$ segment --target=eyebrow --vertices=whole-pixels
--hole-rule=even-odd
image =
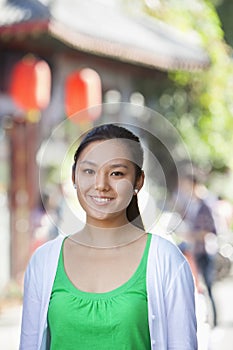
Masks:
[[[126,169],[128,169],[128,166],[124,164],[120,163],[118,163],[110,165],[110,167],[111,169],[116,168],[122,167]],[[97,167],[97,164],[91,161],[85,160],[83,161],[82,162],[81,160],[80,165],[87,164],[92,166]]]
[[[122,167],[128,169],[128,166],[124,164],[120,163],[116,164],[113,164],[109,167],[111,168],[115,168]]]
[[[91,161],[85,160],[83,161],[81,161],[80,164],[82,165],[83,164],[87,164],[93,166],[95,166],[96,168],[97,164]]]

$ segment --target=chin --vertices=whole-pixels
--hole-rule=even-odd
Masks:
[[[98,223],[99,222],[102,226],[104,222],[105,222],[108,227],[110,225],[108,224],[118,223],[118,222],[122,224],[122,217],[125,217],[125,213],[119,212],[121,213],[117,212],[119,213],[111,213],[113,214],[105,213],[95,213],[93,216],[93,212],[91,216],[91,214],[86,215],[90,218],[90,221]]]

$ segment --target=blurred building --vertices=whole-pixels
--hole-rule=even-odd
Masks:
[[[150,107],[156,107],[157,90],[161,90],[168,81],[168,71],[173,70],[201,70],[209,65],[209,59],[199,42],[191,36],[188,37],[163,23],[142,16],[138,17],[127,15],[118,7],[96,0],[83,1],[61,0],[46,1],[30,0],[0,0],[0,158],[1,162],[0,175],[0,216],[2,229],[0,236],[0,260],[1,271],[0,290],[10,278],[20,279],[30,254],[30,242],[33,228],[32,213],[37,208],[40,195],[38,180],[38,166],[36,160],[37,152],[44,140],[48,138],[55,127],[66,118],[67,111],[66,98],[67,79],[74,73],[88,68],[99,80],[99,96],[102,102],[122,102],[139,101]],[[31,57],[39,62],[45,62],[50,71],[51,85],[48,104],[42,107],[29,105],[30,95],[20,104],[21,93],[24,87],[30,86],[32,90],[35,89],[33,78],[21,72],[20,82],[12,91],[12,76],[16,65]],[[153,94],[141,94],[138,81],[146,81],[148,88]],[[44,89],[48,88],[50,83],[48,78]],[[83,95],[79,85],[77,94]],[[76,126],[82,128],[81,122]],[[83,107],[91,107],[87,104]]]

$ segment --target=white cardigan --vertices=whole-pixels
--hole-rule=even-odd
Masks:
[[[151,343],[151,349],[160,350],[197,350],[195,306],[194,289],[193,277],[190,270],[189,264],[177,247],[169,241],[157,235],[153,235],[152,238],[149,252],[147,270],[147,283],[148,305],[149,324]],[[64,237],[60,236],[59,237],[46,243],[38,249],[33,255],[29,263],[25,274],[23,312],[21,329],[20,350],[45,350],[50,348],[46,346],[48,334],[47,314],[50,296],[56,272],[61,245]]]

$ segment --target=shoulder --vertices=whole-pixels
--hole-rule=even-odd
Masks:
[[[55,239],[47,242],[38,248],[33,254],[30,259],[26,269],[24,278],[24,282],[26,289],[33,285],[37,287],[43,285],[44,277],[49,284],[50,282],[48,281],[53,280],[54,273],[55,274],[61,247],[64,238],[63,236],[59,236]]]
[[[183,255],[180,250],[177,246],[171,239],[163,237],[157,234],[152,234],[151,243],[151,249],[159,254],[163,254],[166,253],[166,255],[172,254],[173,255],[177,255],[181,257],[183,257]]]
[[[199,209],[198,213],[209,213],[211,212],[211,208],[209,204],[203,200],[200,200],[199,203]]]
[[[187,261],[186,259],[181,251],[174,242],[157,234],[152,234],[152,236],[149,255],[149,259],[150,261],[160,265],[161,266],[166,267],[173,266],[173,268],[178,268],[185,263],[185,265]]]
[[[189,264],[187,260],[176,244],[169,240],[158,235],[154,234],[152,237],[149,256],[148,263],[148,272],[150,276],[151,280],[153,280],[155,275],[160,277],[161,281],[165,282],[168,289],[173,285],[175,280],[178,285],[182,279],[182,281],[188,281],[187,283],[193,284],[193,279],[191,271]]]
[[[33,254],[30,260],[29,265],[35,264],[38,261],[40,261],[40,264],[45,263],[47,259],[53,260],[52,259],[53,257],[57,257],[60,251],[62,243],[64,239],[64,236],[60,235],[58,237],[43,244],[43,245],[36,249],[36,250]]]

